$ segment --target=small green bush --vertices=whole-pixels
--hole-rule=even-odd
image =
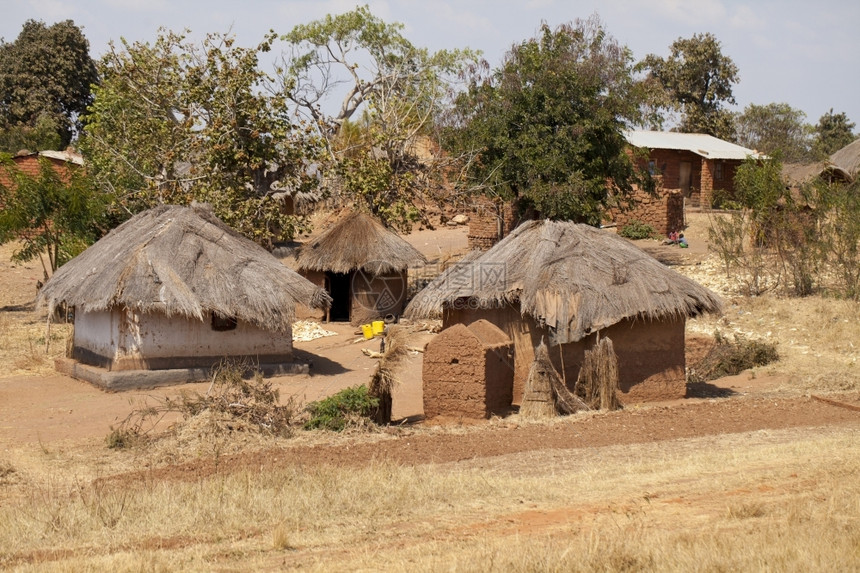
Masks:
[[[657,236],[657,233],[653,226],[638,220],[631,220],[628,224],[621,228],[619,234],[627,239],[636,240],[652,238]]]
[[[309,403],[306,407],[306,411],[310,414],[310,418],[304,425],[304,429],[325,429],[335,431],[342,431],[348,427],[366,425],[379,405],[379,399],[371,396],[368,387],[363,385],[347,388],[331,396],[319,401]]]

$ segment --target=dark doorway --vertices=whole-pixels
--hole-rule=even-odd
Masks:
[[[326,288],[332,299],[329,317],[330,321],[350,321],[351,299],[350,287],[351,283],[351,273],[342,273],[326,272]]]

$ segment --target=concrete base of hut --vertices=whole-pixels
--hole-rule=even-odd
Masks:
[[[125,370],[113,371],[80,362],[71,358],[57,358],[55,362],[55,368],[59,373],[88,382],[107,391],[120,391],[138,389],[144,389],[210,380],[212,374],[210,368],[186,368],[151,370]],[[266,376],[306,374],[310,371],[307,363],[290,362],[286,363],[261,364],[257,367]]]

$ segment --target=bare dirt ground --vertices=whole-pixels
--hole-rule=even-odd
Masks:
[[[394,416],[403,423],[376,432],[339,435],[305,431],[290,439],[254,439],[244,434],[205,448],[200,440],[178,441],[144,453],[106,450],[104,436],[143,401],[189,391],[204,392],[209,384],[110,394],[51,371],[51,356],[62,354],[68,331],[56,325],[46,337],[44,312],[33,309],[36,281],[43,275],[39,264],[13,265],[9,245],[0,247],[0,501],[17,499],[46,483],[195,484],[251,470],[262,475],[292,468],[305,472],[346,469],[328,487],[340,488],[347,475],[382,471],[393,484],[402,472],[421,467],[410,483],[417,488],[422,476],[468,483],[500,479],[535,480],[486,495],[499,501],[478,507],[454,498],[425,514],[399,516],[415,491],[387,510],[385,526],[333,522],[331,537],[306,537],[323,526],[296,526],[287,549],[271,553],[270,526],[239,526],[224,538],[195,531],[62,549],[0,550],[0,566],[66,569],[84,557],[87,568],[114,568],[114,562],[97,560],[131,552],[147,556],[134,569],[184,568],[201,570],[292,569],[329,570],[334,562],[344,569],[410,568],[416,570],[454,570],[450,560],[488,550],[490,562],[457,559],[463,570],[541,570],[566,562],[571,534],[586,533],[614,540],[610,531],[629,532],[642,527],[680,536],[687,529],[720,541],[721,530],[744,536],[747,516],[778,515],[778,499],[801,500],[806,508],[835,503],[819,488],[837,472],[840,485],[855,491],[858,473],[844,464],[856,458],[860,419],[855,347],[844,335],[859,310],[826,301],[744,301],[727,292],[726,316],[689,322],[688,361],[707,352],[713,331],[752,334],[778,342],[784,358],[774,365],[688,388],[688,399],[630,407],[618,412],[590,413],[546,423],[529,423],[515,416],[478,423],[451,419],[442,424],[412,423],[421,417],[420,352],[409,358],[394,397]],[[301,404],[369,380],[376,362],[360,351],[378,349],[378,341],[364,341],[352,326],[324,325],[337,335],[295,344],[301,357],[312,362],[311,375],[274,379],[282,398]],[[641,240],[639,246],[665,263],[692,276],[711,277],[715,265],[707,250],[703,216],[693,216],[686,234],[692,247],[686,250]],[[465,227],[415,232],[408,239],[433,262],[465,251]],[[591,488],[522,503],[569,472],[586,481],[602,476]],[[647,570],[667,561],[642,561],[634,549],[630,560],[591,566],[565,566],[565,570]],[[505,554],[530,554],[520,543],[537,535],[551,561],[507,562]],[[681,467],[664,481],[636,481],[646,461],[649,467]],[[853,506],[841,506],[839,527],[857,526]],[[434,335],[416,328],[409,344],[422,347]],[[727,511],[732,523],[709,526],[707,519],[724,519]],[[759,569],[782,570],[766,560]],[[846,570],[860,562],[855,550]],[[838,444],[839,450],[822,449],[820,443]],[[4,478],[3,462],[16,470]],[[160,427],[167,428],[176,419],[165,419]]]

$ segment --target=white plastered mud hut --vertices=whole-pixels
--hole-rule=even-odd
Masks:
[[[297,267],[300,273],[313,283],[324,288],[333,299],[327,318],[333,321],[348,321],[356,324],[376,319],[401,316],[405,305],[408,282],[408,268],[426,263],[424,256],[405,240],[365,213],[354,212],[348,214],[332,227],[298,250]]]
[[[585,353],[601,337],[611,337],[618,359],[620,400],[627,403],[679,398],[685,396],[685,319],[721,309],[721,301],[715,293],[670,269],[629,242],[610,232],[571,222],[528,221],[489,250],[471,261],[454,265],[415,296],[404,314],[410,318],[442,318],[443,329],[459,323],[468,325],[483,318],[499,327],[514,342],[514,403],[520,403],[536,345],[543,339],[549,344],[552,361],[571,389],[577,378]]]
[[[284,266],[278,259],[219,220],[206,204],[189,206],[160,206],[132,217],[57,271],[40,291],[39,300],[51,313],[60,303],[74,308],[74,338],[71,356],[56,363],[60,371],[110,389],[147,387],[206,379],[212,366],[227,358],[248,361],[267,373],[287,373],[304,370],[308,367],[294,362],[291,329],[297,303],[323,309],[330,301],[324,291]]]

